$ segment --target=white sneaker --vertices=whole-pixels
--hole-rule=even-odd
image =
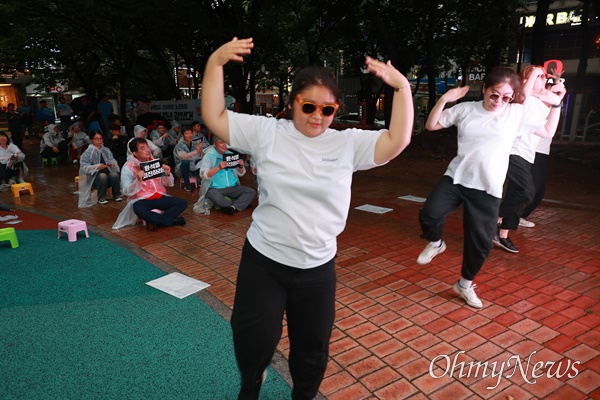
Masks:
[[[20,183],[25,183],[25,182],[24,178],[18,178],[17,182]]]
[[[475,292],[476,285],[472,285],[468,288],[463,288],[456,282],[453,287],[454,292],[461,296],[465,300],[467,304],[475,308],[482,308],[482,302],[478,297]]]
[[[9,178],[8,185],[13,185],[17,183],[15,179],[14,178],[11,178],[10,180]]]
[[[121,202],[122,200],[122,198],[123,197],[119,196],[114,199],[116,202]]]
[[[78,160],[76,159],[74,159],[73,162],[73,164],[78,164]]]
[[[439,246],[434,245],[432,241],[429,243],[418,257],[417,262],[420,265],[424,265],[430,263],[435,256],[442,253],[446,250],[446,245],[443,240]]]
[[[535,223],[529,221],[522,218],[520,218],[519,222],[519,226],[524,227],[530,228],[535,227]]]

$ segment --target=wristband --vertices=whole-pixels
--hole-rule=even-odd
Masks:
[[[562,99],[561,102],[557,105],[553,105],[550,107],[555,108],[561,108],[563,104],[563,103]]]

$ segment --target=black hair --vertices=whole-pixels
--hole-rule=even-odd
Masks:
[[[0,136],[5,136],[7,139],[7,143],[9,146],[12,142],[12,141],[9,135],[4,131],[1,131],[0,129]]]
[[[92,139],[98,134],[99,135],[104,139],[104,136],[102,132],[98,130],[92,130],[89,134],[89,138]]]
[[[133,154],[133,152],[137,152],[138,150],[139,145],[143,143],[147,143],[146,139],[142,138],[134,138],[129,144],[129,149]]]
[[[293,103],[298,93],[299,93],[313,86],[321,86],[326,88],[331,92],[335,99],[335,102],[340,103],[341,101],[339,88],[333,72],[326,67],[314,65],[302,69],[296,76],[293,82],[291,91],[288,99],[288,103],[282,117],[290,119],[293,117]]]
[[[513,90],[514,103],[520,103],[524,100],[520,90],[522,82],[521,78],[516,71],[509,67],[498,66],[495,67],[485,75],[483,87],[484,91],[494,86],[505,83],[509,84]]]

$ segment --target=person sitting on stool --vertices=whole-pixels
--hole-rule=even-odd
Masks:
[[[66,141],[59,131],[59,126],[54,124],[49,124],[45,133],[40,141],[40,153],[42,158],[52,158],[60,156],[64,163],[68,158],[68,144],[70,140]]]
[[[180,198],[169,196],[166,192],[165,186],[173,187],[174,179],[169,166],[165,165],[160,166],[160,160],[156,160],[161,168],[156,169],[146,168],[150,166],[140,164],[153,160],[150,148],[144,138],[135,138],[129,144],[129,149],[132,153],[123,167],[121,174],[121,185],[122,193],[128,196],[128,203],[118,217],[112,228],[116,229],[136,223],[138,217],[146,222],[147,230],[155,230],[157,226],[164,226],[183,225],[187,222],[180,215],[188,206],[187,201]],[[163,214],[154,211],[159,209]]]

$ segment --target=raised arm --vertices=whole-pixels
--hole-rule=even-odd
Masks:
[[[225,109],[224,76],[223,67],[230,61],[243,62],[243,56],[250,54],[253,47],[252,38],[244,39],[233,38],[233,40],[219,47],[209,58],[206,65],[202,85],[202,98],[201,105],[203,121],[212,132],[229,144],[229,131],[227,115]]]
[[[545,127],[539,129],[534,132],[535,135],[545,138],[552,138],[555,134],[560,120],[562,105],[562,101],[566,93],[566,88],[562,83],[554,86],[549,90],[547,90],[546,100],[539,98],[552,108],[549,113]]]
[[[454,88],[449,90],[443,95],[440,98],[430,112],[427,120],[425,125],[425,129],[432,131],[439,130],[444,128],[439,122],[442,112],[447,104],[450,103],[455,102],[466,95],[469,90],[469,86],[462,86],[464,87]]]
[[[376,145],[375,150],[374,161],[378,164],[382,164],[387,162],[399,155],[408,145],[411,139],[414,115],[412,96],[410,85],[406,77],[393,67],[390,61],[386,63],[367,57],[366,62],[368,72],[373,74],[395,89],[392,108],[389,130],[382,133]]]

